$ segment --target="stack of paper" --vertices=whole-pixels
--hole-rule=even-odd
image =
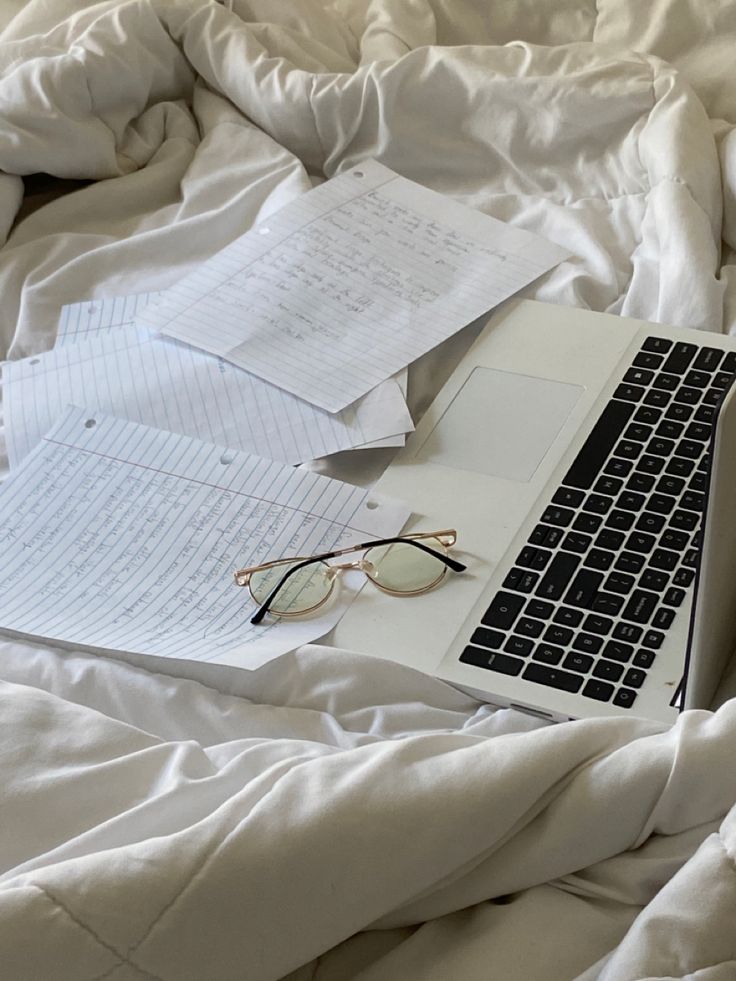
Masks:
[[[405,402],[408,364],[558,263],[566,254],[558,247],[436,194],[370,161],[322,185],[238,239],[184,280],[160,293],[82,301],[63,308],[55,350],[3,366],[3,407],[12,476],[0,490],[0,629],[93,648],[251,667],[325,633],[344,610],[344,601],[313,619],[250,625],[254,604],[231,583],[233,568],[295,554],[307,555],[371,537],[394,536],[408,517],[409,508],[371,500],[365,491],[290,466],[350,448],[401,444],[413,425]]]

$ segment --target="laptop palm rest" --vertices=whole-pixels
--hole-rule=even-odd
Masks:
[[[415,456],[418,461],[438,464],[450,468],[470,471],[519,482],[529,482],[585,389],[578,385],[496,369],[478,366],[470,374]]]

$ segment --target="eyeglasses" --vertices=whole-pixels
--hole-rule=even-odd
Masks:
[[[250,622],[260,624],[267,612],[280,617],[293,617],[308,614],[320,607],[330,598],[340,572],[349,569],[360,569],[381,591],[398,596],[417,595],[431,590],[445,578],[448,568],[456,572],[465,571],[466,566],[447,555],[447,549],[456,544],[457,532],[451,529],[437,532],[412,534],[362,543],[346,548],[312,556],[285,558],[234,572],[235,583],[239,586],[247,586],[259,608]],[[358,561],[329,565],[326,560],[361,551],[365,552]]]

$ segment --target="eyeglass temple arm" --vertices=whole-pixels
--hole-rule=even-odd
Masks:
[[[349,548],[321,554],[305,560],[291,567],[282,577],[251,619],[251,624],[261,623],[271,604],[290,576],[304,567],[313,563],[355,551],[361,551],[368,548],[397,543],[403,543],[412,545],[437,558],[454,571],[459,572],[465,571],[467,567],[456,560],[429,547],[413,539],[399,536],[357,544]]]

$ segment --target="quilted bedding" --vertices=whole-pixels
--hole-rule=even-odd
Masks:
[[[87,654],[3,641],[0,645],[0,974],[11,981],[139,981],[482,979],[580,981],[684,977],[716,981],[736,978],[736,706],[686,714],[666,733],[635,719],[588,721],[549,727],[510,710],[495,711],[435,680],[378,659],[315,646],[282,657],[219,691]],[[0,34],[0,351],[11,359],[51,347],[61,303],[164,287],[252,224],[318,183],[366,157],[566,247],[573,256],[527,290],[535,298],[715,331],[736,332],[736,1],[518,0],[499,5],[476,0],[234,0],[231,6],[197,0],[31,0]],[[461,335],[411,368],[410,399],[419,413],[465,342]],[[355,454],[320,464],[324,471],[369,481],[384,457]],[[23,176],[50,174],[49,193],[24,194]]]

